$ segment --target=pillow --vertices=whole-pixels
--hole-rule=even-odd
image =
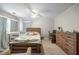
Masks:
[[[33,36],[34,35],[40,34],[37,32],[33,32]]]
[[[27,35],[33,35],[33,32],[27,32]]]

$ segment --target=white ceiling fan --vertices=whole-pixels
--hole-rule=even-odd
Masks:
[[[26,4],[27,8],[31,11],[32,15],[33,18],[37,18],[43,16],[43,14],[38,12],[37,10],[33,9],[32,8],[30,4]]]

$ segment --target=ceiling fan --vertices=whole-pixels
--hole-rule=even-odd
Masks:
[[[33,18],[37,18],[43,16],[43,14],[38,12],[37,10],[33,9],[32,8],[30,4],[26,4],[26,7],[31,11],[32,15]]]

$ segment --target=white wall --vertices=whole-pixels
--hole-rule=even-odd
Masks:
[[[33,19],[32,26],[33,27],[40,27],[41,29],[42,35],[46,37],[48,37],[48,31],[52,31],[53,29],[53,23],[54,25],[53,20],[52,18],[44,17],[38,17],[40,18]]]
[[[68,9],[53,20],[55,21],[54,25],[54,28],[57,29],[57,27],[61,26],[62,27],[64,31],[73,31],[74,30],[79,31],[79,4],[76,4],[74,5]]]
[[[16,16],[12,15],[9,13],[5,11],[0,9],[0,15],[10,18],[15,20],[19,20],[18,19]]]

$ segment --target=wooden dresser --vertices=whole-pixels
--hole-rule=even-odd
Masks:
[[[67,32],[57,32],[56,35],[56,44],[64,50],[67,54],[72,55],[79,55],[79,33],[75,33]]]

